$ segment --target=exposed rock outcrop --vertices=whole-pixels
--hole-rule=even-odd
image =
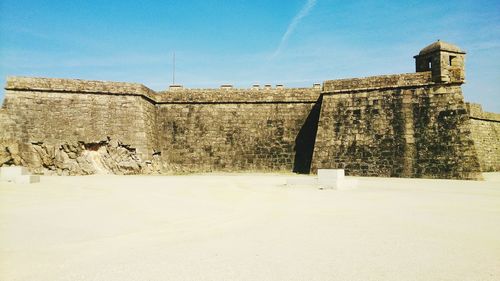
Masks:
[[[52,144],[40,142],[22,145],[26,146],[19,150],[19,145],[15,143],[3,143],[0,155],[0,165],[20,165],[30,167],[33,173],[39,174],[76,175],[105,174],[117,174],[121,175],[140,174],[151,174],[158,170],[154,164],[155,161],[142,161],[138,156],[135,149],[117,140],[106,139],[108,140],[91,143],[80,142],[72,143]]]

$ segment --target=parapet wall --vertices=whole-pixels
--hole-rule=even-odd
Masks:
[[[251,89],[225,88],[217,89],[180,89],[169,91],[156,92],[141,84],[135,83],[84,80],[74,79],[44,78],[22,77],[8,77],[5,88],[6,90],[17,91],[45,92],[72,93],[105,95],[140,96],[146,99],[153,104],[176,103],[249,103],[268,102],[272,103],[277,102],[315,102],[318,98],[321,92],[321,88],[291,88]]]
[[[285,88],[283,89],[261,89],[257,90],[249,89],[186,89],[160,92],[155,96],[156,102],[161,104],[166,103],[246,103],[287,103],[316,102],[316,101],[321,93],[321,89],[307,88]]]
[[[332,80],[325,81],[323,85],[323,92],[335,93],[336,92],[349,92],[356,91],[377,90],[392,88],[397,88],[423,86],[429,84],[433,84],[432,79],[432,75],[430,71],[426,72],[410,73],[404,74],[388,75],[376,76],[361,78],[356,78]]]
[[[467,109],[471,118],[474,119],[482,119],[486,121],[499,122],[500,122],[500,114],[496,113],[488,112],[483,111],[482,107],[480,104],[472,103],[466,103]]]
[[[476,150],[478,154],[482,170],[485,171],[500,171],[500,114],[488,112],[484,112],[480,104],[467,103],[467,109],[470,115],[471,130],[473,137]]]
[[[97,81],[74,79],[42,78],[24,77],[8,77],[5,88],[7,90],[14,90],[21,91],[25,90],[34,91],[57,92],[66,93],[87,93],[106,94],[129,95],[135,95],[148,97],[152,97],[155,93],[155,92],[141,84],[120,82]]]

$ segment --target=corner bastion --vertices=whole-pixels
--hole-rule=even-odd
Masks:
[[[99,173],[142,174],[229,171],[247,171],[315,173],[319,168],[344,168],[348,175],[469,179],[481,179],[481,171],[497,171],[499,167],[499,114],[483,113],[479,106],[464,103],[461,86],[464,81],[464,52],[450,44],[433,43],[417,56],[417,73],[401,74],[325,81],[322,86],[309,88],[261,87],[255,86],[249,89],[237,89],[227,85],[217,89],[189,89],[174,87],[166,91],[156,92],[140,84],[67,79],[8,77],[5,89],[5,99],[0,112],[0,165],[24,165],[36,174],[82,175]]]

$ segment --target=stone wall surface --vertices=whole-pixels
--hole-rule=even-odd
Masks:
[[[22,143],[20,134],[21,130],[19,125],[20,123],[17,118],[17,116],[11,114],[2,108],[0,108],[0,166],[5,165],[20,165],[22,161],[19,155],[19,147],[20,143]]]
[[[304,128],[304,123],[321,94],[321,89],[305,88],[288,88],[286,89],[188,89],[160,92],[157,96],[157,115],[159,146],[164,172],[232,171],[290,171],[296,169],[299,164],[297,159],[310,158],[308,149],[300,145],[305,139],[298,136],[300,130]],[[298,141],[300,149],[295,149]]]
[[[6,134],[2,134],[3,142],[11,146],[22,146],[18,153],[7,153],[11,159],[21,158],[18,164],[26,164],[36,173],[52,172],[60,174],[87,174],[98,172],[78,164],[84,160],[78,158],[83,151],[98,151],[101,146],[106,147],[109,142],[114,143],[113,148],[126,148],[128,154],[134,154],[132,161],[118,157],[116,161],[118,166],[137,165],[146,161],[152,161],[156,137],[155,106],[140,96],[130,95],[97,95],[82,93],[53,92],[45,91],[7,90],[2,108],[3,116],[14,117],[15,129],[12,124],[7,122],[8,131],[14,131],[16,137],[7,139]],[[138,172],[142,167],[132,169]],[[124,168],[124,173],[128,173],[128,168]],[[58,165],[60,161],[68,163]],[[118,169],[109,169],[114,173]],[[136,162],[134,164],[125,162]]]
[[[487,172],[494,171],[500,171],[500,114],[488,112],[484,112],[479,104],[467,104],[471,119],[471,129],[477,153],[479,157],[482,170]]]
[[[496,113],[488,112],[483,111],[482,107],[480,104],[470,103],[466,103],[467,109],[469,112],[471,118],[479,119],[483,119],[486,121],[500,121],[500,114]]]
[[[293,88],[277,89],[260,89],[256,90],[250,89],[186,89],[180,90],[159,92],[156,96],[157,103],[258,103],[281,102],[291,103],[298,102],[315,102],[321,93],[321,89],[305,88]]]
[[[319,122],[313,161],[313,171],[319,168],[345,168],[348,175],[405,177],[445,178],[480,179],[480,169],[469,128],[470,124],[459,86],[447,85],[449,86],[428,86],[399,89],[378,90],[340,94],[324,94]]]
[[[460,84],[431,82],[431,72],[421,72],[413,74],[389,75],[364,78],[326,81],[322,88],[198,89],[178,89],[157,93],[140,84],[62,79],[12,77],[7,80],[5,101],[0,111],[0,165],[25,165],[36,173],[71,175],[102,173],[124,174],[223,171],[292,171],[306,173],[322,168],[345,168],[348,175],[476,179],[480,178],[480,166],[498,170],[498,158],[492,157],[499,148],[491,142],[498,144],[498,123],[490,124],[498,117],[464,105]]]
[[[356,78],[332,80],[325,81],[323,87],[324,92],[353,91],[361,91],[369,89],[392,88],[396,88],[427,85],[432,83],[432,75],[430,71],[426,72],[410,73],[405,74],[387,75],[376,76],[361,78]]]
[[[3,134],[3,164],[16,164],[29,166],[34,173],[85,174],[105,172],[126,174],[135,173],[212,171],[246,171],[250,170],[267,171],[294,169],[296,153],[295,146],[297,135],[320,94],[320,89],[231,89],[215,90],[205,89],[185,90],[155,93],[140,84],[62,79],[13,77],[8,79],[6,97],[2,109],[1,124],[7,133]]]
[[[135,83],[101,81],[97,81],[74,79],[46,78],[28,77],[8,77],[5,88],[7,90],[24,90],[37,91],[60,92],[89,93],[133,95],[139,95],[154,98],[155,92],[141,84]]]
[[[298,133],[315,103],[299,103],[287,104],[279,103],[245,104],[232,103],[230,104],[179,104],[159,105],[158,112],[159,135],[162,163],[164,163],[163,171],[168,172],[231,171],[290,171],[294,168],[295,148]]]

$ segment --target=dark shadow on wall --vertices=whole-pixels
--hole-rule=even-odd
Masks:
[[[316,137],[318,126],[323,96],[321,95],[310,112],[305,122],[301,128],[295,140],[295,155],[293,172],[303,174],[309,174],[310,172]]]

